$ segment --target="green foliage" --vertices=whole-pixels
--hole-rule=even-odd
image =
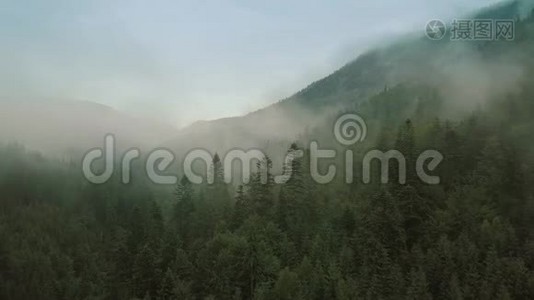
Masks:
[[[534,186],[534,143],[532,139],[534,108],[534,86],[528,78],[515,94],[489,101],[482,107],[454,120],[441,120],[438,112],[446,101],[435,88],[407,83],[386,88],[358,106],[370,127],[377,129],[361,147],[385,149],[397,148],[406,155],[409,171],[406,184],[345,185],[338,180],[328,185],[317,185],[310,178],[307,162],[310,154],[302,147],[306,155],[283,167],[292,169],[291,179],[280,187],[273,182],[270,159],[259,162],[259,167],[268,167],[267,185],[259,172],[254,173],[249,184],[235,188],[224,183],[221,161],[217,155],[209,169],[215,177],[215,183],[194,186],[184,177],[175,189],[172,208],[167,210],[158,195],[165,191],[140,182],[129,186],[120,185],[117,180],[101,186],[91,185],[82,180],[77,166],[47,159],[37,154],[27,152],[19,145],[0,146],[0,299],[427,299],[534,299]],[[340,86],[347,91],[357,88],[364,79],[363,73],[349,65],[336,75],[297,94],[304,99],[320,105]],[[422,149],[438,149],[445,157],[437,171],[441,179],[440,185],[431,186],[419,182],[412,165]],[[365,67],[379,63],[372,53],[353,63]],[[322,127],[312,130],[326,141],[331,133]],[[381,68],[369,80],[381,78]],[[287,151],[300,149],[295,142]],[[398,172],[391,170],[392,182]],[[358,83],[344,79],[359,78]],[[532,26],[529,22],[517,26]]]

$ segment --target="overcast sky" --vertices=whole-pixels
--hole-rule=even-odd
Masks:
[[[3,0],[0,7],[0,101],[27,99],[38,101],[45,99],[86,100],[105,104],[128,113],[166,121],[179,127],[200,119],[210,119],[243,114],[284,98],[335,70],[368,48],[404,33],[422,31],[429,18],[450,19],[499,1],[489,0],[451,0],[445,1],[411,0],[294,1],[286,0],[181,1],[163,0],[142,1],[130,0],[120,1],[104,0],[88,1],[54,0],[41,1]]]

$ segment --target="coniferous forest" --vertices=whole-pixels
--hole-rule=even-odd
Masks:
[[[0,299],[534,299],[534,68],[530,68],[513,92],[499,95],[459,114],[442,115],[449,98],[434,86],[410,80],[382,88],[363,101],[355,101],[347,94],[346,106],[320,124],[305,131],[298,140],[283,144],[283,151],[303,150],[304,156],[283,166],[292,170],[291,177],[284,185],[274,183],[271,158],[257,163],[259,167],[270,169],[267,184],[262,184],[257,167],[249,183],[236,185],[223,182],[223,163],[217,154],[207,170],[214,174],[214,183],[193,184],[183,175],[176,186],[157,186],[135,175],[131,184],[123,185],[117,177],[103,185],[90,184],[81,174],[79,162],[53,159],[11,143],[0,146]],[[354,183],[346,184],[342,176],[327,184],[318,184],[310,177],[309,140],[319,140],[322,147],[334,144],[330,126],[340,113],[353,111],[366,118],[370,137],[365,142],[348,147],[354,152]],[[405,155],[408,167],[405,184],[398,183],[395,163],[390,166],[390,183],[381,183],[377,165],[373,165],[371,184],[362,184],[361,161],[367,149],[397,149]],[[432,174],[440,176],[440,184],[430,185],[420,181],[413,170],[416,156],[425,149],[434,149],[443,154],[444,160]],[[514,42],[519,47],[532,47],[533,36],[521,36]],[[518,28],[533,28],[531,17],[517,23]],[[482,52],[498,51],[481,45]]]
[[[522,93],[481,108],[462,120],[452,121],[429,117],[440,96],[415,88],[397,86],[380,93],[361,106],[374,120],[385,124],[378,136],[393,139],[379,138],[379,147],[402,149],[408,156],[424,148],[440,149],[445,158],[438,170],[441,180],[439,185],[424,185],[408,171],[406,184],[383,184],[375,177],[370,185],[335,183],[320,186],[309,178],[307,155],[291,162],[292,176],[285,185],[261,184],[259,174],[253,175],[249,184],[235,188],[223,183],[220,159],[216,155],[210,170],[216,174],[214,184],[194,185],[184,176],[176,187],[163,191],[143,183],[126,186],[112,182],[98,187],[83,180],[76,165],[47,159],[14,144],[1,147],[0,204],[0,292],[3,299],[396,299],[528,299],[534,297],[534,203],[532,142],[529,124],[534,111],[533,86],[525,86]],[[393,105],[400,110],[397,94],[421,93],[413,119],[392,120],[383,112]],[[299,148],[297,142],[288,148]]]

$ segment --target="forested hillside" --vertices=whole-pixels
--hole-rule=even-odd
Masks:
[[[183,129],[163,145],[183,154],[193,147],[207,148],[213,151],[224,152],[236,147],[247,148],[254,147],[263,149],[280,143],[302,138],[303,133],[325,124],[331,125],[326,117],[337,114],[341,110],[357,110],[359,105],[389,87],[394,87],[400,84],[413,83],[432,87],[446,99],[445,104],[440,109],[439,116],[457,120],[491,99],[502,98],[518,90],[518,84],[530,72],[533,65],[534,31],[528,5],[532,0],[508,1],[470,16],[461,16],[467,18],[516,20],[514,41],[451,41],[451,24],[447,24],[448,32],[443,40],[430,40],[420,32],[413,35],[408,35],[362,54],[325,78],[316,81],[294,94],[262,109],[240,116],[196,123]],[[274,154],[282,150],[277,148]]]
[[[176,188],[171,209],[163,209],[151,186],[137,182],[132,187],[111,183],[94,187],[83,180],[76,165],[64,165],[12,146],[3,146],[1,155],[0,266],[2,297],[8,299],[138,298],[167,299],[193,299],[209,297],[220,299],[353,299],[361,298],[414,299],[430,298],[525,299],[534,297],[534,243],[533,236],[534,204],[532,182],[534,169],[531,139],[534,87],[528,82],[519,93],[486,106],[460,121],[437,120],[434,110],[443,99],[425,89],[400,86],[389,89],[370,99],[362,109],[371,119],[387,124],[380,133],[383,149],[397,147],[410,157],[421,149],[439,149],[445,158],[439,170],[442,181],[437,187],[423,184],[410,174],[406,185],[392,184],[384,185],[374,178],[372,185],[333,183],[325,186],[314,183],[309,176],[306,158],[292,162],[293,176],[285,185],[261,184],[257,174],[248,185],[234,189],[223,183],[220,160],[213,162],[217,180],[213,185],[194,186],[184,178]],[[411,93],[422,96],[409,122],[401,116],[392,118],[388,111],[411,111],[414,103],[396,101]]]
[[[195,185],[184,176],[175,188],[155,186],[136,177],[131,185],[123,185],[118,178],[102,185],[92,185],[83,178],[79,164],[51,160],[17,145],[3,145],[0,149],[0,298],[5,299],[534,299],[534,107],[534,63],[526,58],[520,78],[513,85],[464,106],[470,100],[433,83],[408,77],[401,82],[374,84],[382,87],[362,100],[360,95],[343,94],[344,111],[355,111],[367,120],[370,139],[351,147],[358,163],[368,149],[397,149],[405,155],[408,166],[413,166],[415,157],[424,149],[437,149],[445,157],[436,172],[442,180],[436,185],[425,184],[412,172],[408,172],[406,184],[390,183],[382,185],[376,173],[370,184],[362,184],[360,164],[354,166],[356,181],[348,185],[340,178],[326,185],[317,184],[310,176],[308,140],[319,140],[323,146],[334,144],[330,126],[342,111],[327,116],[287,146],[287,150],[302,149],[306,155],[291,162],[292,176],[286,184],[275,184],[271,173],[267,184],[261,184],[260,174],[254,174],[249,184],[234,186],[224,183],[221,160],[216,155],[210,169],[216,175],[214,184]],[[494,57],[498,55],[533,58],[534,16],[517,22],[517,39],[512,42],[483,43],[475,46],[482,56]],[[259,164],[271,168],[272,161],[266,160]],[[322,99],[318,88],[313,99]]]

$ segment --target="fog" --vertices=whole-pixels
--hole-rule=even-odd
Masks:
[[[43,2],[34,0],[28,2],[8,1],[4,3],[0,12],[0,38],[3,46],[0,52],[0,101],[42,101],[47,99],[71,101],[82,100],[100,103],[131,115],[166,122],[173,126],[184,127],[198,120],[208,120],[241,115],[260,109],[292,94],[309,83],[328,75],[363,52],[386,40],[410,31],[422,32],[427,19],[456,17],[470,11],[498,1],[481,0],[471,1],[450,0],[431,3],[423,0],[395,1],[297,1],[293,2],[277,1],[248,3],[227,0],[215,3],[158,0],[150,2],[96,1],[84,4],[58,0]]]
[[[54,80],[57,85],[68,85],[72,83],[55,73],[48,74],[38,65],[44,63],[37,57],[26,62],[15,72],[30,74],[32,78],[50,77],[39,83],[32,80],[18,82],[6,90],[17,92],[1,101],[0,142],[19,142],[30,148],[57,157],[77,156],[94,147],[102,147],[104,136],[109,133],[115,134],[121,150],[132,147],[147,149],[164,146],[182,155],[191,149],[199,147],[222,153],[233,148],[263,148],[268,152],[284,154],[283,149],[318,126],[323,126],[327,120],[340,111],[348,109],[381,91],[385,85],[392,86],[404,82],[418,82],[436,88],[448,106],[441,112],[443,117],[451,118],[470,111],[488,100],[503,97],[517,90],[523,76],[525,61],[531,59],[528,50],[504,43],[492,53],[480,53],[477,43],[431,42],[418,30],[395,37],[375,41],[376,49],[370,50],[371,58],[363,57],[349,63],[322,81],[318,71],[299,77],[299,87],[290,84],[273,93],[263,91],[270,99],[257,105],[250,101],[242,116],[195,122],[180,129],[171,124],[175,111],[199,118],[206,104],[215,108],[231,106],[221,91],[213,90],[222,97],[206,94],[207,103],[202,104],[193,99],[187,103],[167,101],[169,92],[189,89],[196,72],[184,74],[180,85],[174,85],[175,79],[157,71],[162,65],[151,60],[139,61],[134,69],[128,62],[130,54],[136,57],[139,49],[128,52],[118,61],[122,66],[120,73],[129,74],[130,84],[142,89],[125,88],[122,76],[83,81],[84,87],[75,85],[61,93],[61,98],[50,97],[48,80]],[[90,101],[75,101],[87,87],[100,94],[110,90],[109,99],[120,99],[122,89],[128,95],[119,107],[132,107],[122,110],[91,102],[103,99],[101,94]],[[239,87],[230,85],[235,91],[252,89],[258,86],[244,80]],[[287,79],[274,73],[269,76],[277,81]],[[210,74],[203,92],[209,92]],[[71,69],[63,75],[76,77]],[[265,65],[260,71],[269,74],[269,68]],[[12,69],[17,69],[12,62],[4,65]],[[150,74],[155,75],[147,81],[142,81]],[[524,1],[524,10],[532,8]],[[102,84],[114,88],[102,90]],[[49,96],[39,98],[40,93]],[[210,118],[209,113],[202,118]],[[273,83],[265,82],[267,87]]]

